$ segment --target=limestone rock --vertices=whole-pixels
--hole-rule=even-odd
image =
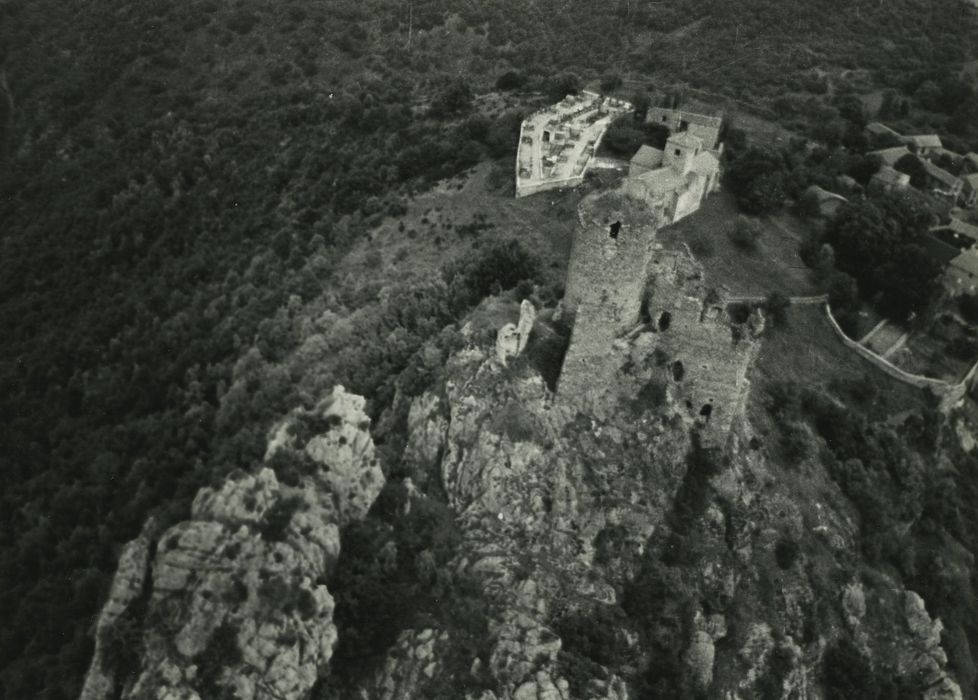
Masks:
[[[857,627],[864,616],[866,612],[866,605],[862,582],[855,581],[846,585],[843,595],[843,608],[847,622],[851,628]]]
[[[437,631],[429,628],[422,630],[409,629],[400,634],[396,643],[388,652],[383,665],[374,675],[368,686],[360,694],[361,700],[401,700],[405,698],[423,697],[424,686],[442,671],[440,658],[450,643],[449,635],[443,631]]]
[[[296,414],[274,430],[266,457],[272,465],[284,456],[306,455],[310,462],[294,485],[283,484],[269,465],[250,475],[239,471],[218,487],[201,489],[193,503],[191,519],[167,529],[159,538],[145,587],[136,572],[146,569],[150,543],[137,540],[125,550],[114,585],[115,596],[104,609],[98,626],[111,626],[125,602],[138,597],[145,610],[141,617],[141,664],[131,684],[121,689],[121,699],[150,697],[186,700],[216,696],[224,687],[241,700],[305,698],[332,655],[338,634],[332,622],[334,603],[322,580],[339,556],[339,525],[364,515],[384,484],[375,454],[362,399],[338,387],[314,411]],[[100,671],[105,665],[96,653],[83,700],[101,700],[112,697],[112,684]]]
[[[126,544],[120,555],[117,571],[112,583],[108,599],[99,617],[96,627],[95,649],[92,663],[86,677],[79,700],[96,700],[112,697],[117,682],[109,670],[105,668],[103,641],[108,631],[112,627],[130,604],[141,596],[147,572],[151,550],[151,542],[146,533],[152,528],[152,523],[148,523],[141,535],[136,539]]]
[[[516,329],[519,340],[517,350],[517,354],[522,353],[527,344],[534,325],[537,313],[535,308],[530,301],[525,299],[521,302],[520,311],[520,317]]]
[[[519,356],[527,345],[536,317],[536,311],[532,303],[527,300],[523,300],[520,309],[520,316],[517,324],[508,323],[501,327],[497,334],[495,352],[497,361],[505,367],[509,358]]]

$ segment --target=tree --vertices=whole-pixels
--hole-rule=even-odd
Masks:
[[[903,173],[910,175],[910,184],[917,189],[923,189],[927,186],[928,177],[927,170],[919,158],[912,153],[908,153],[895,162],[894,168]]]
[[[561,100],[568,95],[575,95],[581,90],[581,82],[580,77],[576,74],[568,72],[564,72],[551,79],[547,85],[546,91],[548,98],[555,102]]]
[[[471,106],[473,95],[467,82],[461,79],[453,79],[443,86],[434,98],[430,107],[429,114],[437,118],[442,118],[455,115],[468,110]]]
[[[610,125],[603,138],[602,143],[609,151],[617,155],[631,158],[645,141],[645,136],[642,130],[636,127],[630,118],[620,118]]]
[[[621,86],[622,82],[622,79],[620,75],[616,73],[608,73],[601,77],[600,88],[602,93],[607,94],[611,93]]]
[[[643,90],[639,90],[633,94],[631,99],[633,107],[633,114],[634,118],[637,123],[644,123],[646,119],[648,111],[651,106],[651,98],[647,92]]]
[[[518,71],[509,70],[498,77],[495,85],[498,90],[509,91],[520,89],[526,84],[526,76]]]
[[[757,215],[774,212],[782,207],[786,198],[784,161],[779,154],[752,147],[733,160],[727,169],[726,175],[728,186],[733,193],[741,210],[746,213]]]
[[[740,214],[735,222],[729,231],[728,235],[735,246],[745,251],[752,252],[756,250],[758,238],[760,237],[760,229],[754,221]]]

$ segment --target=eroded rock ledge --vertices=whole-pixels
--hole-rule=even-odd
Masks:
[[[82,700],[106,700],[117,697],[180,700],[220,697],[225,691],[242,700],[273,698],[280,700],[306,697],[319,675],[325,671],[338,636],[332,620],[334,602],[323,581],[339,555],[339,528],[349,521],[363,517],[383,486],[384,478],[375,455],[363,399],[338,387],[315,410],[295,413],[274,429],[262,468],[254,475],[238,471],[218,488],[203,488],[194,499],[191,518],[158,534],[149,522],[142,535],[124,548],[109,598],[98,621],[96,652],[81,696]]]

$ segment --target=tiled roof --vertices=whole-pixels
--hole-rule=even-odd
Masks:
[[[942,143],[939,137],[934,134],[922,134],[920,135],[911,135],[904,137],[910,142],[918,147],[929,148],[942,148]]]
[[[966,236],[977,242],[978,242],[978,226],[973,225],[952,217],[948,226],[951,230]]]
[[[920,160],[929,176],[952,188],[959,187],[961,183],[960,178],[926,160]]]
[[[884,184],[899,185],[905,186],[909,183],[909,175],[903,173],[888,165],[884,164],[873,177]]]
[[[683,132],[669,137],[667,144],[672,144],[680,147],[696,149],[702,149],[703,144],[701,139],[687,132]]]
[[[951,261],[950,266],[974,276],[978,276],[978,251],[970,249],[963,252]]]
[[[650,168],[655,168],[660,166],[663,160],[663,151],[647,145],[643,145],[631,159],[630,164]]]
[[[874,151],[869,154],[878,156],[887,165],[892,166],[902,157],[910,153],[910,151],[904,146],[900,146]]]

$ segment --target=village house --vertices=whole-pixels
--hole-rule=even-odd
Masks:
[[[870,181],[870,186],[875,186],[888,191],[904,189],[910,186],[910,175],[899,171],[887,164],[883,164],[878,172],[874,174]]]
[[[875,136],[880,137],[888,136],[902,141],[903,139],[902,135],[884,124],[877,122],[870,122],[865,128],[866,131]]]
[[[964,157],[965,163],[964,167],[970,172],[974,173],[978,173],[978,153],[972,152],[968,152]]]
[[[872,151],[868,154],[879,157],[884,164],[892,167],[903,157],[910,154],[909,149],[905,146],[900,146]]]
[[[647,111],[646,122],[659,124],[668,128],[671,134],[687,132],[691,135],[700,139],[704,149],[717,152],[717,156],[722,153],[722,145],[720,141],[720,134],[722,123],[722,116],[705,115],[682,110],[659,107],[652,107]]]
[[[669,136],[664,151],[644,147],[637,152],[630,164],[625,190],[631,198],[644,202],[658,214],[666,226],[698,210],[704,198],[719,188],[720,174],[720,163],[716,153],[704,147],[703,141],[688,130]]]
[[[962,194],[964,186],[963,180],[926,159],[920,159],[923,165],[927,175],[927,187],[936,194],[945,197],[952,202],[957,202]]]
[[[962,252],[950,262],[945,275],[945,285],[952,296],[974,293],[978,287],[978,249],[968,248]]]
[[[922,135],[910,135],[902,137],[904,143],[911,147],[914,152],[922,156],[929,155],[943,150],[943,145],[939,137],[934,134],[926,134]]]

